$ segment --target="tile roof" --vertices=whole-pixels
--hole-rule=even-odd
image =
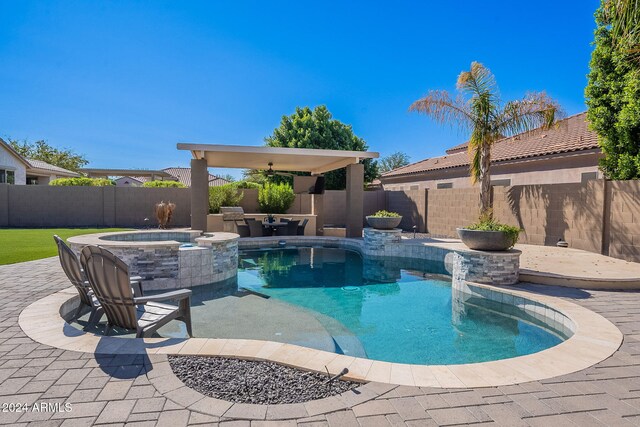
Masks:
[[[586,113],[581,113],[559,121],[556,127],[548,130],[540,130],[527,134],[521,134],[497,141],[492,148],[492,163],[561,153],[578,151],[598,148],[596,134],[588,129],[586,118]],[[466,148],[468,143],[464,143],[447,150],[448,155],[426,159],[382,174],[383,178],[470,165]]]
[[[180,182],[189,188],[191,185],[191,169],[184,167],[171,167],[162,169],[164,171],[176,178],[177,181]],[[209,175],[209,186],[219,186],[230,182],[220,177],[210,174]],[[141,182],[145,182],[150,180],[150,177],[132,177]]]
[[[32,159],[26,159],[29,164],[30,164],[32,169],[37,169],[51,172],[67,176],[71,176],[76,177],[80,176],[78,173],[56,166],[40,160]]]

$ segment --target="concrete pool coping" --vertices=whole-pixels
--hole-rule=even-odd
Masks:
[[[77,297],[77,291],[73,288],[68,288],[34,302],[22,311],[19,317],[19,325],[30,338],[43,344],[66,350],[98,354],[187,355],[236,357],[246,359],[270,361],[311,371],[336,374],[346,367],[350,370],[345,378],[357,381],[426,387],[457,388],[502,386],[552,378],[585,369],[611,356],[621,346],[623,335],[609,320],[585,308],[559,298],[520,290],[515,287],[500,287],[489,285],[472,284],[476,286],[533,300],[561,312],[575,324],[574,334],[564,342],[541,352],[513,358],[480,363],[453,365],[418,365],[395,363],[347,356],[290,344],[259,340],[192,338],[187,339],[169,338],[145,338],[141,339],[98,336],[72,327],[60,316],[63,305],[73,304]]]
[[[109,237],[127,235],[144,235],[155,234],[159,235],[184,234],[189,236],[191,241],[198,237],[202,237],[202,231],[187,229],[150,229],[148,230],[135,230],[116,232],[109,232],[97,233],[74,236],[67,239],[68,243],[79,246],[92,245],[97,245],[105,247],[127,247],[133,245],[149,249],[164,247],[173,247],[178,248],[183,243],[169,238],[166,240],[116,240],[106,239]]]
[[[521,251],[520,264],[520,281],[546,285],[585,289],[602,290],[640,290],[640,263],[636,263],[574,248],[562,248],[555,246],[545,246],[526,244],[516,244],[515,249]],[[443,238],[418,238],[414,239],[403,236],[403,244],[421,246],[432,246],[450,250],[464,250],[471,251],[459,239]]]

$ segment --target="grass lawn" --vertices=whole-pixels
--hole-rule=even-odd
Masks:
[[[39,259],[57,255],[57,249],[52,235],[56,234],[65,239],[76,235],[125,230],[118,228],[51,228],[47,229],[0,229],[0,265],[9,264]]]

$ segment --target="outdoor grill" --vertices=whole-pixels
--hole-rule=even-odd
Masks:
[[[244,212],[242,207],[221,207],[220,212],[222,216],[223,221],[234,221],[238,220],[242,221],[244,218]]]

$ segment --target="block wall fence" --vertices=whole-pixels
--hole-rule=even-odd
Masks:
[[[594,180],[586,183],[531,185],[493,188],[494,214],[498,220],[523,228],[520,243],[543,245],[555,245],[560,238],[566,240],[570,247],[608,255],[626,260],[640,262],[640,181],[614,181]],[[141,227],[145,225],[144,218],[149,218],[150,225],[156,225],[153,207],[159,201],[173,201],[177,206],[173,222],[174,226],[190,226],[190,189],[109,187],[55,187],[0,184],[0,227]],[[478,216],[479,193],[476,188],[391,191],[365,191],[364,196],[364,217],[382,209],[398,212],[403,216],[401,228],[430,234],[435,237],[457,237],[456,228],[475,222]],[[323,200],[325,224],[343,225],[346,217],[346,191],[326,191]],[[289,214],[311,214],[313,200],[310,195],[297,195]],[[244,190],[245,194],[240,204],[247,213],[258,212],[257,190]]]
[[[569,247],[602,254],[630,261],[640,262],[640,181],[613,181],[596,180],[583,183],[532,185],[504,187],[493,187],[494,215],[499,221],[518,226],[523,230],[520,236],[520,243],[540,245],[555,245],[561,237],[569,243]],[[441,189],[428,191],[428,214],[426,224],[427,232],[436,237],[456,237],[456,228],[476,221],[478,214],[479,194],[477,189]]]
[[[161,201],[170,201],[176,204],[172,224],[176,226],[188,226],[190,222],[190,190],[177,188],[103,187],[69,187],[14,185],[0,184],[0,227],[142,227],[146,225],[157,226],[154,210],[155,204]],[[148,225],[144,218],[149,218]]]

